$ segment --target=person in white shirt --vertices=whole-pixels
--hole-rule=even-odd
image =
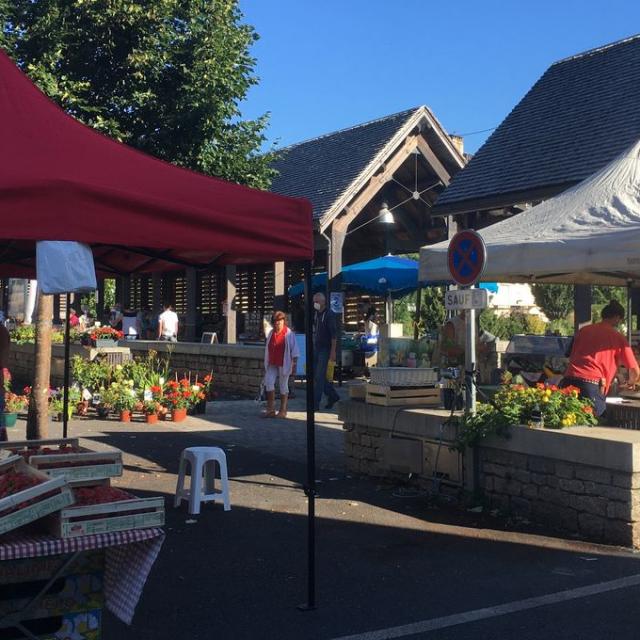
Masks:
[[[177,342],[179,323],[178,315],[172,310],[172,305],[168,303],[164,305],[164,312],[159,315],[158,332],[158,339],[166,341]]]

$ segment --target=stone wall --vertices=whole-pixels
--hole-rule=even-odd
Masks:
[[[160,352],[171,351],[171,367],[179,372],[191,371],[202,376],[212,372],[214,376],[214,388],[229,391],[248,397],[254,397],[258,394],[264,371],[263,358],[264,352],[263,348],[254,346],[183,343],[172,344],[164,342],[142,341],[129,342],[121,341],[120,345],[129,347],[133,355],[146,353],[150,348]],[[35,367],[34,344],[19,345],[11,344],[9,367],[15,377],[21,381],[28,382],[32,380]],[[52,363],[51,384],[55,386],[63,385],[64,346],[56,343],[52,348]],[[80,354],[86,357],[90,357],[91,350],[87,347],[71,344],[71,355]]]
[[[560,430],[532,429],[522,426],[511,427],[509,439],[495,437],[485,440],[475,456],[470,450],[463,456],[449,450],[449,445],[455,440],[456,427],[447,423],[449,412],[436,409],[407,409],[369,405],[359,399],[339,403],[339,417],[344,422],[346,466],[352,472],[404,483],[410,482],[429,488],[437,482],[439,491],[451,493],[463,489],[472,491],[476,482],[492,507],[547,526],[563,535],[577,536],[593,541],[640,548],[640,431],[603,427],[573,427]]]
[[[257,397],[264,372],[264,348],[259,346],[230,345],[224,344],[172,343],[145,341],[120,342],[129,346],[133,353],[145,352],[150,348],[160,352],[171,351],[171,368],[179,372],[188,371],[203,376],[212,372],[214,377],[214,388],[233,392],[248,397]]]
[[[631,469],[610,468],[495,448],[482,447],[478,456],[480,484],[492,507],[524,517],[530,520],[570,534],[575,534],[590,540],[636,547],[640,546],[640,473]]]
[[[462,456],[449,448],[456,436],[456,427],[446,424],[449,412],[444,410],[408,409],[371,405],[353,400],[339,404],[339,417],[344,422],[345,436],[345,461],[347,469],[351,472],[432,489],[435,478],[442,493],[457,493],[462,487]]]

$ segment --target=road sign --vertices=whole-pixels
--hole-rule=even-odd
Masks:
[[[464,230],[454,235],[450,242],[448,250],[448,263],[449,271],[454,281],[459,285],[466,286],[473,284],[478,281],[484,269],[486,262],[486,248],[482,237],[476,232],[472,230]]]
[[[445,293],[445,309],[450,310],[475,309],[485,309],[488,305],[488,293],[486,289],[481,289],[476,288],[472,289],[468,289],[450,290]]]

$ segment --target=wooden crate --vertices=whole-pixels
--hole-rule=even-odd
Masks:
[[[132,499],[94,505],[76,506],[66,508],[50,517],[48,521],[49,530],[58,537],[64,538],[134,529],[163,526],[165,518],[163,497],[138,498],[132,495]]]
[[[366,385],[366,402],[370,404],[386,406],[420,405],[425,406],[438,406],[440,403],[440,389],[432,387],[410,387],[406,388],[372,384]]]
[[[39,449],[51,446],[70,445],[81,449],[80,452],[56,454],[42,453],[33,453],[27,456],[27,462],[33,467],[42,471],[51,477],[63,477],[71,484],[92,481],[121,476],[123,472],[122,452],[116,449],[109,451],[93,451],[85,447],[80,447],[78,438],[68,438],[66,439],[55,439],[7,442],[1,444],[0,448],[14,452],[20,455],[35,448]]]
[[[40,484],[0,499],[0,535],[7,532],[30,523],[73,504],[74,499],[71,490],[63,478],[51,478],[42,472],[32,468],[19,456],[15,455],[6,458],[0,462],[0,474],[10,471],[24,473],[30,476],[34,476],[41,480]]]
[[[348,384],[349,397],[352,399],[366,399],[366,392],[367,384],[364,382],[360,383]]]

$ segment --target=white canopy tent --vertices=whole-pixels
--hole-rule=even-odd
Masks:
[[[603,169],[567,191],[509,219],[495,224],[479,231],[487,246],[487,264],[481,279],[500,282],[547,282],[613,285],[640,284],[640,140]],[[439,283],[451,281],[447,263],[448,241],[421,248],[419,278],[422,283]]]

